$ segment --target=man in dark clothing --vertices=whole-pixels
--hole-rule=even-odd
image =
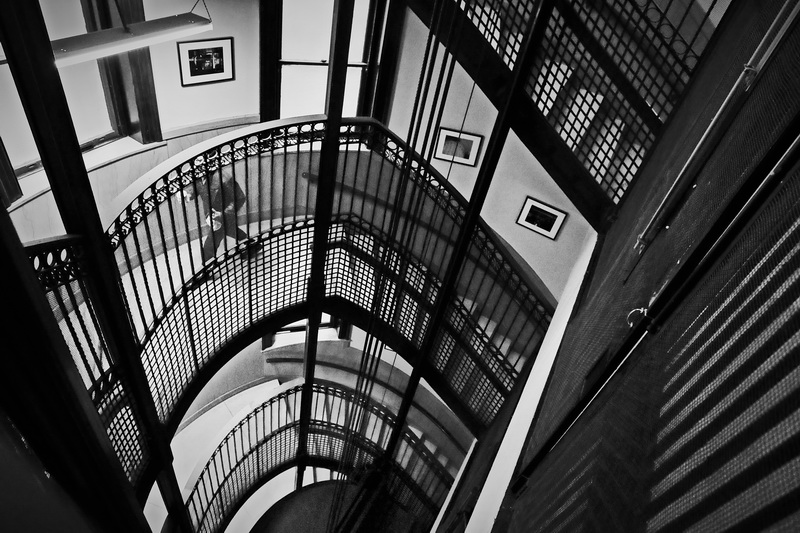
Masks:
[[[205,221],[211,230],[202,242],[202,257],[203,263],[213,257],[219,245],[223,243],[225,236],[229,236],[239,241],[246,241],[249,237],[245,231],[238,227],[237,220],[237,212],[244,204],[246,200],[245,194],[233,177],[231,167],[223,167],[221,174],[216,173],[202,178],[197,183],[187,186],[185,190],[186,198],[191,201],[198,195],[206,215]]]

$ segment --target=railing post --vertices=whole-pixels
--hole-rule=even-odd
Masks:
[[[93,305],[97,308],[101,328],[115,362],[120,364],[128,381],[134,400],[141,412],[153,464],[158,472],[158,481],[171,517],[182,531],[188,532],[192,529],[171,464],[172,458],[170,449],[159,421],[140,358],[140,349],[127,313],[117,266],[108,239],[104,233],[60,78],[54,60],[49,38],[39,4],[25,0],[11,0],[5,4],[0,24],[3,46],[45,170],[66,231],[81,236],[86,246],[87,285]]]
[[[322,301],[325,296],[325,267],[328,245],[328,237],[332,213],[339,152],[339,135],[342,122],[342,113],[349,47],[353,16],[354,0],[336,0],[334,4],[334,21],[332,30],[326,102],[327,123],[320,156],[320,176],[318,181],[312,253],[307,296],[310,310],[304,367],[304,380],[300,413],[300,429],[297,456],[300,461],[298,469],[297,486],[302,487],[308,430],[310,419],[318,333],[322,312]]]
[[[438,292],[425,337],[414,361],[412,361],[413,369],[396,418],[396,425],[389,438],[384,454],[383,462],[391,461],[399,443],[418,385],[428,363],[428,356],[433,349],[437,333],[444,322],[448,304],[456,295],[455,291],[459,273],[469,250],[472,235],[478,225],[481,210],[487,196],[490,185],[512,123],[514,119],[514,107],[517,100],[524,91],[525,74],[530,70],[535,48],[532,44],[540,41],[554,5],[554,0],[545,0],[539,7],[537,15],[526,30],[526,35],[519,52],[512,74],[512,80],[507,96],[493,127],[463,222],[460,227],[450,261],[447,266],[440,291]]]
[[[529,71],[533,57],[533,47],[531,43],[538,42],[543,35],[543,31],[554,5],[554,0],[546,0],[539,6],[539,11],[526,31],[526,36],[521,46],[512,76],[512,82],[504,105],[496,119],[465,215],[458,234],[450,262],[447,267],[440,291],[439,290],[429,324],[411,376],[397,416],[398,425],[393,431],[386,449],[387,458],[392,456],[398,443],[427,359],[428,355],[434,347],[436,333],[442,325],[448,303],[455,297],[455,289],[459,272],[468,253],[472,235],[479,222],[481,209],[487,196],[490,184],[513,120],[514,102],[524,90],[524,74]]]
[[[0,205],[0,275],[3,281],[4,331],[2,370],[0,374],[0,404],[41,461],[48,477],[52,475],[82,510],[102,531],[139,532],[147,529],[146,520],[95,409],[77,371],[68,348],[6,209]]]

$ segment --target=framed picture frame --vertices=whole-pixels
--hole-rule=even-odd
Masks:
[[[177,44],[181,83],[182,87],[235,80],[233,37],[179,42]]]
[[[555,240],[566,218],[567,213],[531,197],[527,197],[516,223],[551,239]]]
[[[461,131],[440,127],[434,154],[434,157],[441,160],[472,166],[477,164],[483,138],[482,136]]]

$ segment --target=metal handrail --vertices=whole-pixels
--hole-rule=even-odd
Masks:
[[[112,444],[114,450],[130,482],[135,485],[140,479],[150,459],[150,450],[143,437],[141,420],[131,397],[129,386],[117,362],[113,361],[85,286],[85,277],[87,273],[83,264],[84,242],[80,236],[67,235],[61,237],[45,239],[28,244],[25,248],[42,288],[48,295],[53,314],[60,325],[77,370]]]
[[[663,224],[672,214],[678,206],[684,194],[712,153],[718,143],[727,131],[725,126],[749,95],[751,90],[775,51],[797,19],[800,9],[800,4],[792,0],[787,0],[774,20],[749,60],[743,68],[737,79],[701,137],[642,232],[638,235],[634,248],[640,255],[644,252],[660,230]]]
[[[262,470],[259,465],[257,475],[249,476],[239,471],[247,467],[249,458],[259,453],[282,433],[297,427],[298,403],[303,387],[298,385],[274,396],[251,411],[223,438],[204,467],[185,502],[198,531],[215,531],[229,520],[233,509],[237,508],[240,500],[271,477],[286,464],[294,464],[297,447],[290,444],[286,450],[272,450],[273,457],[282,457],[272,470]],[[396,475],[426,509],[438,509],[453,479],[428,450],[412,433],[406,430],[404,439],[414,458],[404,466],[396,461],[393,465]],[[354,395],[354,391],[328,385],[314,384],[314,396],[340,400],[338,410],[328,409],[316,402],[310,425],[313,432],[334,437],[352,432],[347,422],[339,419],[348,413],[347,402],[362,401]],[[356,440],[360,445],[360,455],[365,454],[375,460],[383,448],[388,433],[380,429],[376,438],[376,425],[363,425],[364,430],[372,433],[359,433]],[[371,415],[379,419],[390,429],[394,423],[394,416],[382,406],[369,402],[365,407]],[[237,479],[236,491],[227,490],[229,480]],[[208,523],[208,513],[213,507],[219,511],[211,518],[212,524]],[[336,462],[344,458],[333,456],[323,458]],[[268,416],[277,416],[277,424],[273,424],[271,417],[267,423]],[[280,408],[285,404],[288,411],[281,413]],[[295,405],[295,412],[291,413],[290,405]]]
[[[287,155],[306,165],[314,164],[317,144],[324,135],[325,117],[314,116],[250,126],[204,142],[166,161],[129,187],[114,204],[123,211],[106,230],[126,284],[131,318],[144,349],[143,358],[161,418],[165,421],[193,378],[210,361],[217,346],[228,338],[204,338],[211,324],[194,324],[189,316],[212,317],[216,295],[197,297],[191,291],[204,284],[199,278],[219,271],[229,282],[244,275],[253,292],[257,279],[251,277],[270,259],[266,255],[253,267],[236,267],[234,260],[252,242],[269,247],[292,246],[299,269],[311,252],[302,242],[313,227],[313,213],[306,207],[296,208],[298,200],[308,207],[316,184],[299,178],[300,168],[283,169],[261,178],[262,165],[280,166],[290,164]],[[341,195],[333,217],[340,225],[361,215],[373,217],[357,225],[358,231],[371,228],[365,237],[393,252],[374,258],[382,262],[398,260],[404,265],[398,272],[414,271],[434,280],[441,274],[455,231],[467,210],[467,201],[431,167],[381,124],[371,119],[344,119],[340,133],[343,167],[337,178],[336,193]],[[474,333],[465,332],[454,339],[464,349],[444,357],[482,357],[469,343],[481,337],[490,352],[508,357],[508,346],[514,346],[514,357],[531,357],[553,311],[524,278],[520,270],[482,220],[472,237],[472,247],[460,282],[463,298],[471,291],[493,297],[491,303],[469,296],[476,304],[469,313],[488,313],[485,327],[473,321],[470,326]],[[236,180],[244,170],[246,215],[239,215],[237,223],[258,224],[260,228],[224,251],[208,264],[191,257],[199,252],[203,212],[196,201],[188,206],[180,196],[185,190],[198,190],[200,178],[220,179],[224,169],[230,166]],[[391,206],[381,196],[411,157],[411,172],[407,175],[422,211],[413,211],[410,202],[400,202],[400,215],[410,219],[416,239],[403,244],[386,239],[385,221]],[[306,302],[301,279],[270,291],[290,291],[292,299],[266,309],[259,308],[251,320]],[[395,313],[413,312],[407,304],[418,299],[411,290],[388,296]],[[261,188],[271,189],[276,179],[278,188],[294,187],[294,196],[275,198],[262,196]],[[358,258],[348,253],[339,259],[329,258],[332,268],[345,269]],[[425,328],[427,314],[423,304],[412,328],[415,336]],[[357,170],[373,160],[381,173],[369,172],[356,184]],[[191,353],[163,355],[160,347],[166,344],[186,347]],[[500,405],[491,405],[480,417],[487,424]],[[509,390],[504,386],[494,398],[501,404]],[[370,279],[352,278],[362,292]],[[380,264],[358,274],[363,277],[384,268]],[[369,204],[372,211],[359,213],[354,204]],[[509,370],[513,382],[519,376],[513,360]],[[466,405],[474,391],[458,392]],[[237,328],[247,327],[246,317],[240,317]],[[244,306],[251,299],[246,290],[242,295]],[[491,379],[484,379],[481,387],[491,387]],[[262,209],[277,209],[276,213],[263,214]],[[294,262],[282,268],[295,269]]]

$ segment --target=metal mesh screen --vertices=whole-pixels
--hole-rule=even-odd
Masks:
[[[260,253],[244,260],[237,249],[218,259],[199,275],[207,278],[201,282],[190,282],[186,290],[170,303],[166,313],[146,342],[142,358],[159,415],[165,421],[192,380],[221,347],[252,324],[274,313],[305,302],[307,278],[310,266],[310,248],[313,232],[311,225],[301,224],[283,228],[275,228],[260,244]]]
[[[476,229],[471,246],[457,280],[458,299],[449,303],[442,330],[438,333],[430,359],[434,368],[445,377],[449,385],[483,424],[489,426],[511,391],[525,362],[535,355],[549,325],[551,314],[533,292],[522,280],[489,237],[488,230],[479,225]]]
[[[167,422],[192,381],[221,349],[259,320],[305,305],[310,262],[319,167],[319,149],[326,125],[321,122],[300,122],[222,138],[216,146],[177,157],[174,169],[156,179],[133,199],[108,232],[120,269],[131,317],[144,347],[142,360],[160,419]],[[371,313],[418,347],[427,330],[432,308],[466,209],[466,201],[444,180],[384,128],[371,120],[355,120],[342,126],[326,267],[326,296],[343,299]],[[535,300],[532,291],[519,281],[498,245],[484,232],[475,235],[484,286],[488,277],[497,276],[500,289],[474,289],[476,305],[498,291],[517,291]],[[483,334],[485,347],[477,350],[504,350],[513,332],[529,334],[519,322],[529,315],[514,304],[506,315],[499,313],[486,318],[502,324]],[[224,217],[213,203],[226,204]],[[545,323],[538,317],[534,329]],[[509,365],[521,364],[518,356]],[[468,401],[480,402],[478,395]]]
[[[417,346],[422,342],[430,316],[430,311],[440,283],[423,266],[413,263],[414,259],[407,255],[402,257],[388,246],[385,240],[374,237],[352,218],[345,223],[331,227],[331,244],[326,269],[326,295],[341,297],[369,311],[375,311],[374,315]]]
[[[513,69],[526,28],[532,16],[534,2],[523,0],[488,0],[470,1],[458,0],[459,7],[466,12],[467,16],[508,67]]]
[[[531,73],[526,83],[526,90],[552,126],[612,200],[616,203],[621,199],[635,175],[644,156],[654,142],[654,136],[637,113],[567,24],[558,11],[554,10],[547,27],[543,43],[536,56]]]
[[[634,353],[636,360],[613,380],[532,476],[526,489],[519,494],[510,531],[553,531],[563,529],[675,531],[795,530],[800,524],[796,503],[800,495],[800,401],[800,169],[795,168],[774,196],[653,338]]]
[[[570,1],[568,9],[574,10],[581,22],[662,122],[666,120],[683,91],[718,21],[727,6],[727,2],[714,2],[704,5],[693,2],[672,2],[614,0],[607,2],[586,2]]]

